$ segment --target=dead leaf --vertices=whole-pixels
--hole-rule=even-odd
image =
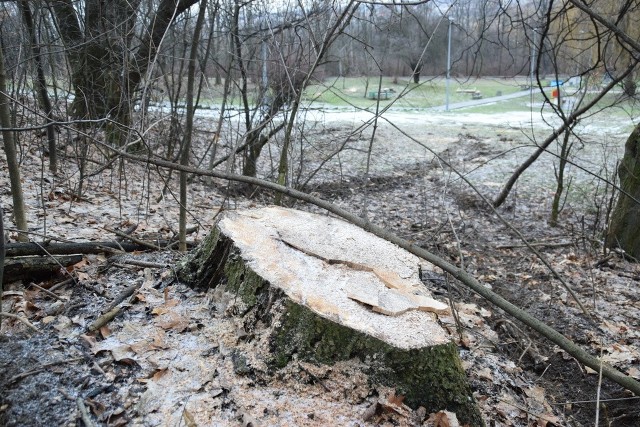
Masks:
[[[429,419],[429,423],[430,421],[434,427],[452,427],[448,415],[445,411],[440,411],[438,412],[430,415]]]
[[[371,420],[374,416],[380,412],[381,408],[381,406],[379,402],[375,402],[375,403],[371,405],[366,409],[362,415],[362,419],[363,421],[367,421]]]
[[[136,380],[140,383],[144,383],[145,384],[149,382],[150,381],[157,381],[166,376],[169,372],[168,368],[164,367],[166,368],[159,368],[153,371],[152,375],[150,377],[144,378],[139,378]]]
[[[483,368],[476,371],[476,372],[479,378],[482,378],[491,381],[493,380],[493,375],[490,368],[489,367],[485,367]]]
[[[152,379],[156,381],[163,377],[169,372],[167,368],[162,368],[164,369],[159,369],[152,375],[151,379]]]
[[[628,375],[637,379],[640,379],[640,369],[636,367],[630,367],[627,371]]]
[[[405,398],[405,396],[401,395],[396,395],[394,392],[388,399],[388,403],[392,405],[402,406]]]
[[[168,312],[156,319],[155,324],[165,330],[171,329],[179,332],[183,332],[188,327],[189,323],[188,319],[175,312]]]
[[[187,427],[197,427],[197,423],[195,421],[193,417],[186,408],[185,408],[183,412],[183,418]]]
[[[405,396],[401,395],[396,395],[393,391],[390,396],[385,401],[381,399],[380,404],[383,410],[388,413],[393,413],[397,414],[406,418],[410,417],[413,411],[407,406],[403,404]]]
[[[43,318],[42,321],[43,324],[48,324],[54,321],[57,318],[54,316],[47,316]]]
[[[161,305],[157,307],[156,307],[152,310],[152,314],[159,315],[161,315],[167,313],[171,311],[170,309],[176,306],[180,303],[180,301],[176,299],[168,299],[170,300],[165,300],[165,302]]]
[[[105,412],[107,408],[106,407],[103,403],[92,399],[87,399],[86,402],[89,406],[91,409],[91,411],[96,417],[101,418]]]

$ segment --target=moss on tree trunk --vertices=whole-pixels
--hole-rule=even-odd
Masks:
[[[635,200],[640,200],[640,125],[638,125],[627,139],[624,156],[618,168],[621,190],[618,201],[613,212],[607,238],[607,247],[619,247],[636,259],[640,259],[640,204]]]
[[[322,315],[302,301],[298,301],[276,284],[266,280],[251,267],[257,260],[248,258],[230,236],[218,224],[205,240],[183,261],[178,270],[181,280],[203,290],[213,287],[224,286],[225,291],[235,295],[235,313],[242,318],[245,331],[268,344],[269,354],[264,356],[270,369],[275,371],[285,366],[294,358],[311,362],[326,364],[357,358],[367,366],[365,372],[373,383],[395,388],[397,394],[405,396],[405,403],[414,409],[422,405],[430,412],[446,409],[456,413],[462,423],[475,426],[483,424],[459,358],[457,347],[453,342],[446,340],[437,345],[410,347],[400,347],[341,323],[338,316]],[[387,317],[381,315],[381,322]]]

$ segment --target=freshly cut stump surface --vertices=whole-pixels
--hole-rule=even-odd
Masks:
[[[393,244],[344,221],[327,216],[278,207],[268,207],[259,209],[227,212],[221,216],[214,229],[201,245],[192,252],[179,269],[181,279],[195,287],[206,289],[215,287],[233,295],[234,309],[226,311],[242,318],[245,330],[255,339],[265,343],[268,350],[263,357],[273,371],[285,366],[292,358],[319,363],[327,363],[358,358],[368,367],[366,373],[372,382],[396,388],[396,394],[405,396],[404,402],[414,408],[423,406],[430,412],[446,409],[455,412],[462,424],[483,425],[461,365],[457,348],[449,335],[437,322],[437,313],[447,313],[449,305],[434,299],[419,279],[419,265],[425,270],[427,263]]]

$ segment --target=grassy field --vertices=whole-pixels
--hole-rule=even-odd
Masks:
[[[305,101],[340,107],[353,106],[359,108],[375,109],[377,101],[367,96],[372,92],[377,92],[378,88],[393,90],[388,99],[381,99],[380,103],[382,108],[392,103],[394,108],[421,109],[442,106],[446,101],[446,80],[441,77],[427,77],[422,79],[422,83],[416,84],[407,79],[393,79],[389,77],[368,79],[362,78],[339,78],[327,79],[320,84],[310,85],[305,91]],[[526,77],[519,78],[488,78],[463,80],[459,79],[451,79],[449,88],[450,104],[472,100],[471,91],[481,92],[483,98],[505,95],[521,91],[529,83]],[[534,87],[533,99],[528,96],[465,108],[461,111],[473,113],[498,114],[507,112],[530,111],[533,102],[534,107],[542,105],[546,98]],[[632,100],[621,100],[621,93],[610,93],[597,103],[596,111],[616,104],[616,108],[608,109],[608,114],[623,115],[640,115],[640,107]],[[587,94],[586,99],[593,98],[596,94]],[[552,88],[547,88],[548,96]]]
[[[380,109],[391,105],[394,109],[421,110],[445,105],[446,93],[446,80],[442,77],[423,76],[420,84],[415,84],[409,78],[375,77],[329,77],[306,88],[303,95],[305,105],[312,103],[318,106],[343,108],[351,107],[375,110],[377,101],[368,96],[372,93],[377,93],[378,88],[390,90],[389,99],[380,99]],[[527,77],[503,78],[483,77],[485,78],[454,78],[450,79],[449,96],[450,104],[472,100],[472,92],[478,92],[486,99],[500,94],[505,95],[521,91],[529,82]],[[533,101],[534,109],[543,104],[544,98],[536,86],[533,97],[526,96],[452,111],[473,113],[496,114],[531,110]],[[608,114],[634,117],[640,115],[640,107],[632,100],[621,100],[620,89],[616,93],[608,94],[596,105],[596,110],[606,109]],[[221,104],[224,85],[216,85],[212,79],[206,79],[200,96],[200,108],[215,108]],[[160,90],[152,87],[148,92],[151,96],[153,102],[168,102],[166,89]],[[234,91],[226,104],[230,106],[241,107],[242,102],[238,93]],[[257,87],[250,85],[249,91],[250,103],[257,92]],[[67,96],[66,89],[58,88],[57,96]],[[588,93],[587,98],[596,96]],[[607,108],[613,104],[616,108]]]
[[[351,105],[361,108],[368,108],[375,105],[376,101],[368,96],[371,92],[377,92],[378,87],[393,90],[389,100],[382,99],[381,103],[384,107],[393,101],[394,107],[405,108],[429,108],[445,104],[446,90],[446,80],[441,77],[424,77],[421,83],[416,84],[406,79],[393,79],[389,77],[380,78],[362,78],[340,78],[328,79],[320,84],[310,85],[305,92],[306,100],[337,106],[344,106]],[[471,100],[471,92],[476,91],[480,92],[483,97],[492,97],[498,94],[510,94],[521,90],[521,85],[526,84],[526,79],[486,79],[463,80],[451,79],[449,91],[451,103],[461,102]]]

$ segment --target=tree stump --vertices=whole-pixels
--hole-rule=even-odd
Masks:
[[[437,321],[437,313],[448,311],[448,305],[433,299],[418,277],[420,260],[412,254],[349,223],[330,217],[277,207],[223,213],[210,235],[182,262],[178,269],[181,280],[197,288],[221,287],[235,296],[233,315],[240,316],[249,335],[266,343],[270,353],[264,356],[268,367],[274,371],[284,366],[293,358],[323,364],[358,358],[367,366],[366,373],[373,383],[396,388],[396,394],[405,396],[404,402],[414,409],[422,405],[430,412],[446,409],[455,412],[462,424],[483,425],[460,361],[457,347]]]

